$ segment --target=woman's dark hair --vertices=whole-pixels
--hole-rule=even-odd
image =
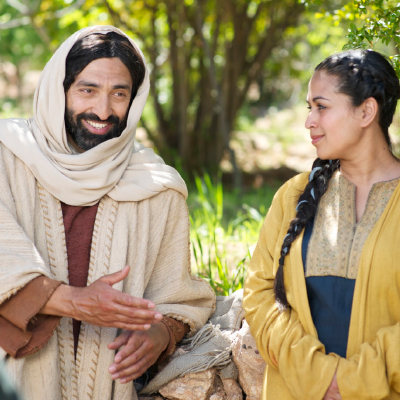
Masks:
[[[315,72],[323,72],[328,75],[336,77],[338,82],[336,89],[338,93],[344,94],[348,96],[353,107],[359,106],[367,99],[371,97],[377,101],[379,108],[379,123],[390,151],[393,151],[388,129],[393,119],[400,93],[400,87],[399,80],[391,64],[384,56],[376,51],[358,49],[344,52],[330,56],[315,68]],[[314,161],[309,178],[309,182],[300,196],[296,208],[296,217],[292,220],[282,245],[277,273],[275,278],[274,289],[276,300],[281,310],[289,307],[284,284],[284,260],[290,249],[293,242],[299,235],[308,223],[315,215],[319,201],[326,191],[331,178],[340,165],[339,160],[323,160],[318,158]]]
[[[97,59],[104,58],[119,58],[130,72],[133,84],[131,98],[131,103],[136,94],[138,89],[142,83],[145,75],[145,67],[142,58],[138,52],[127,38],[114,32],[108,32],[107,34],[99,33],[94,33],[84,37],[76,42],[71,49],[66,59],[66,69],[65,78],[63,83],[65,94],[67,92],[79,73],[91,62]]]

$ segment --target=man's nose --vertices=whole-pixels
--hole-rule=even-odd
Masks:
[[[92,112],[95,114],[103,121],[107,120],[108,118],[112,113],[112,109],[109,97],[106,95],[102,95],[97,98],[93,107],[92,108]]]

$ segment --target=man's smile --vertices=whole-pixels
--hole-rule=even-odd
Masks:
[[[88,120],[85,121],[92,126],[97,129],[101,129],[106,127],[109,124],[107,123],[100,123]]]
[[[92,119],[86,118],[82,118],[81,120],[82,124],[87,130],[89,132],[96,135],[104,135],[110,131],[114,125],[114,122],[109,121],[107,122],[102,122],[96,121]]]
[[[113,138],[119,137],[125,128],[126,126],[126,117],[122,120],[116,115],[112,114],[107,119],[101,120],[95,113],[83,113],[77,114],[71,109],[66,108],[65,123],[66,129],[72,140],[81,149],[88,150],[96,146],[101,143]]]

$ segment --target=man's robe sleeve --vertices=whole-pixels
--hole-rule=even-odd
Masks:
[[[0,346],[10,355],[15,358],[20,358],[34,353],[39,350],[49,341],[57,326],[61,317],[55,316],[38,314],[39,310],[44,306],[56,289],[62,282],[48,278],[43,275],[34,279],[14,295],[0,306]]]
[[[162,352],[157,361],[158,364],[166,357],[174,352],[176,348],[176,346],[190,330],[190,328],[188,324],[182,322],[166,316],[164,316],[161,321],[167,328],[169,335],[169,342],[167,348]]]

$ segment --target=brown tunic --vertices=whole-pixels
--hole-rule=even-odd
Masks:
[[[55,290],[62,282],[42,276],[34,279],[16,294],[0,306],[0,345],[11,357],[20,358],[32,354],[41,349],[50,339],[62,317],[38,314],[39,310],[44,306]],[[63,214],[68,261],[69,285],[77,287],[85,287],[87,283],[92,235],[97,211],[98,204],[88,207],[72,206],[61,203]],[[189,330],[188,325],[165,316],[161,322],[167,327],[170,337],[169,343],[165,351],[161,354],[159,361],[174,351],[176,345]],[[74,348],[76,352],[81,322],[73,319]]]

